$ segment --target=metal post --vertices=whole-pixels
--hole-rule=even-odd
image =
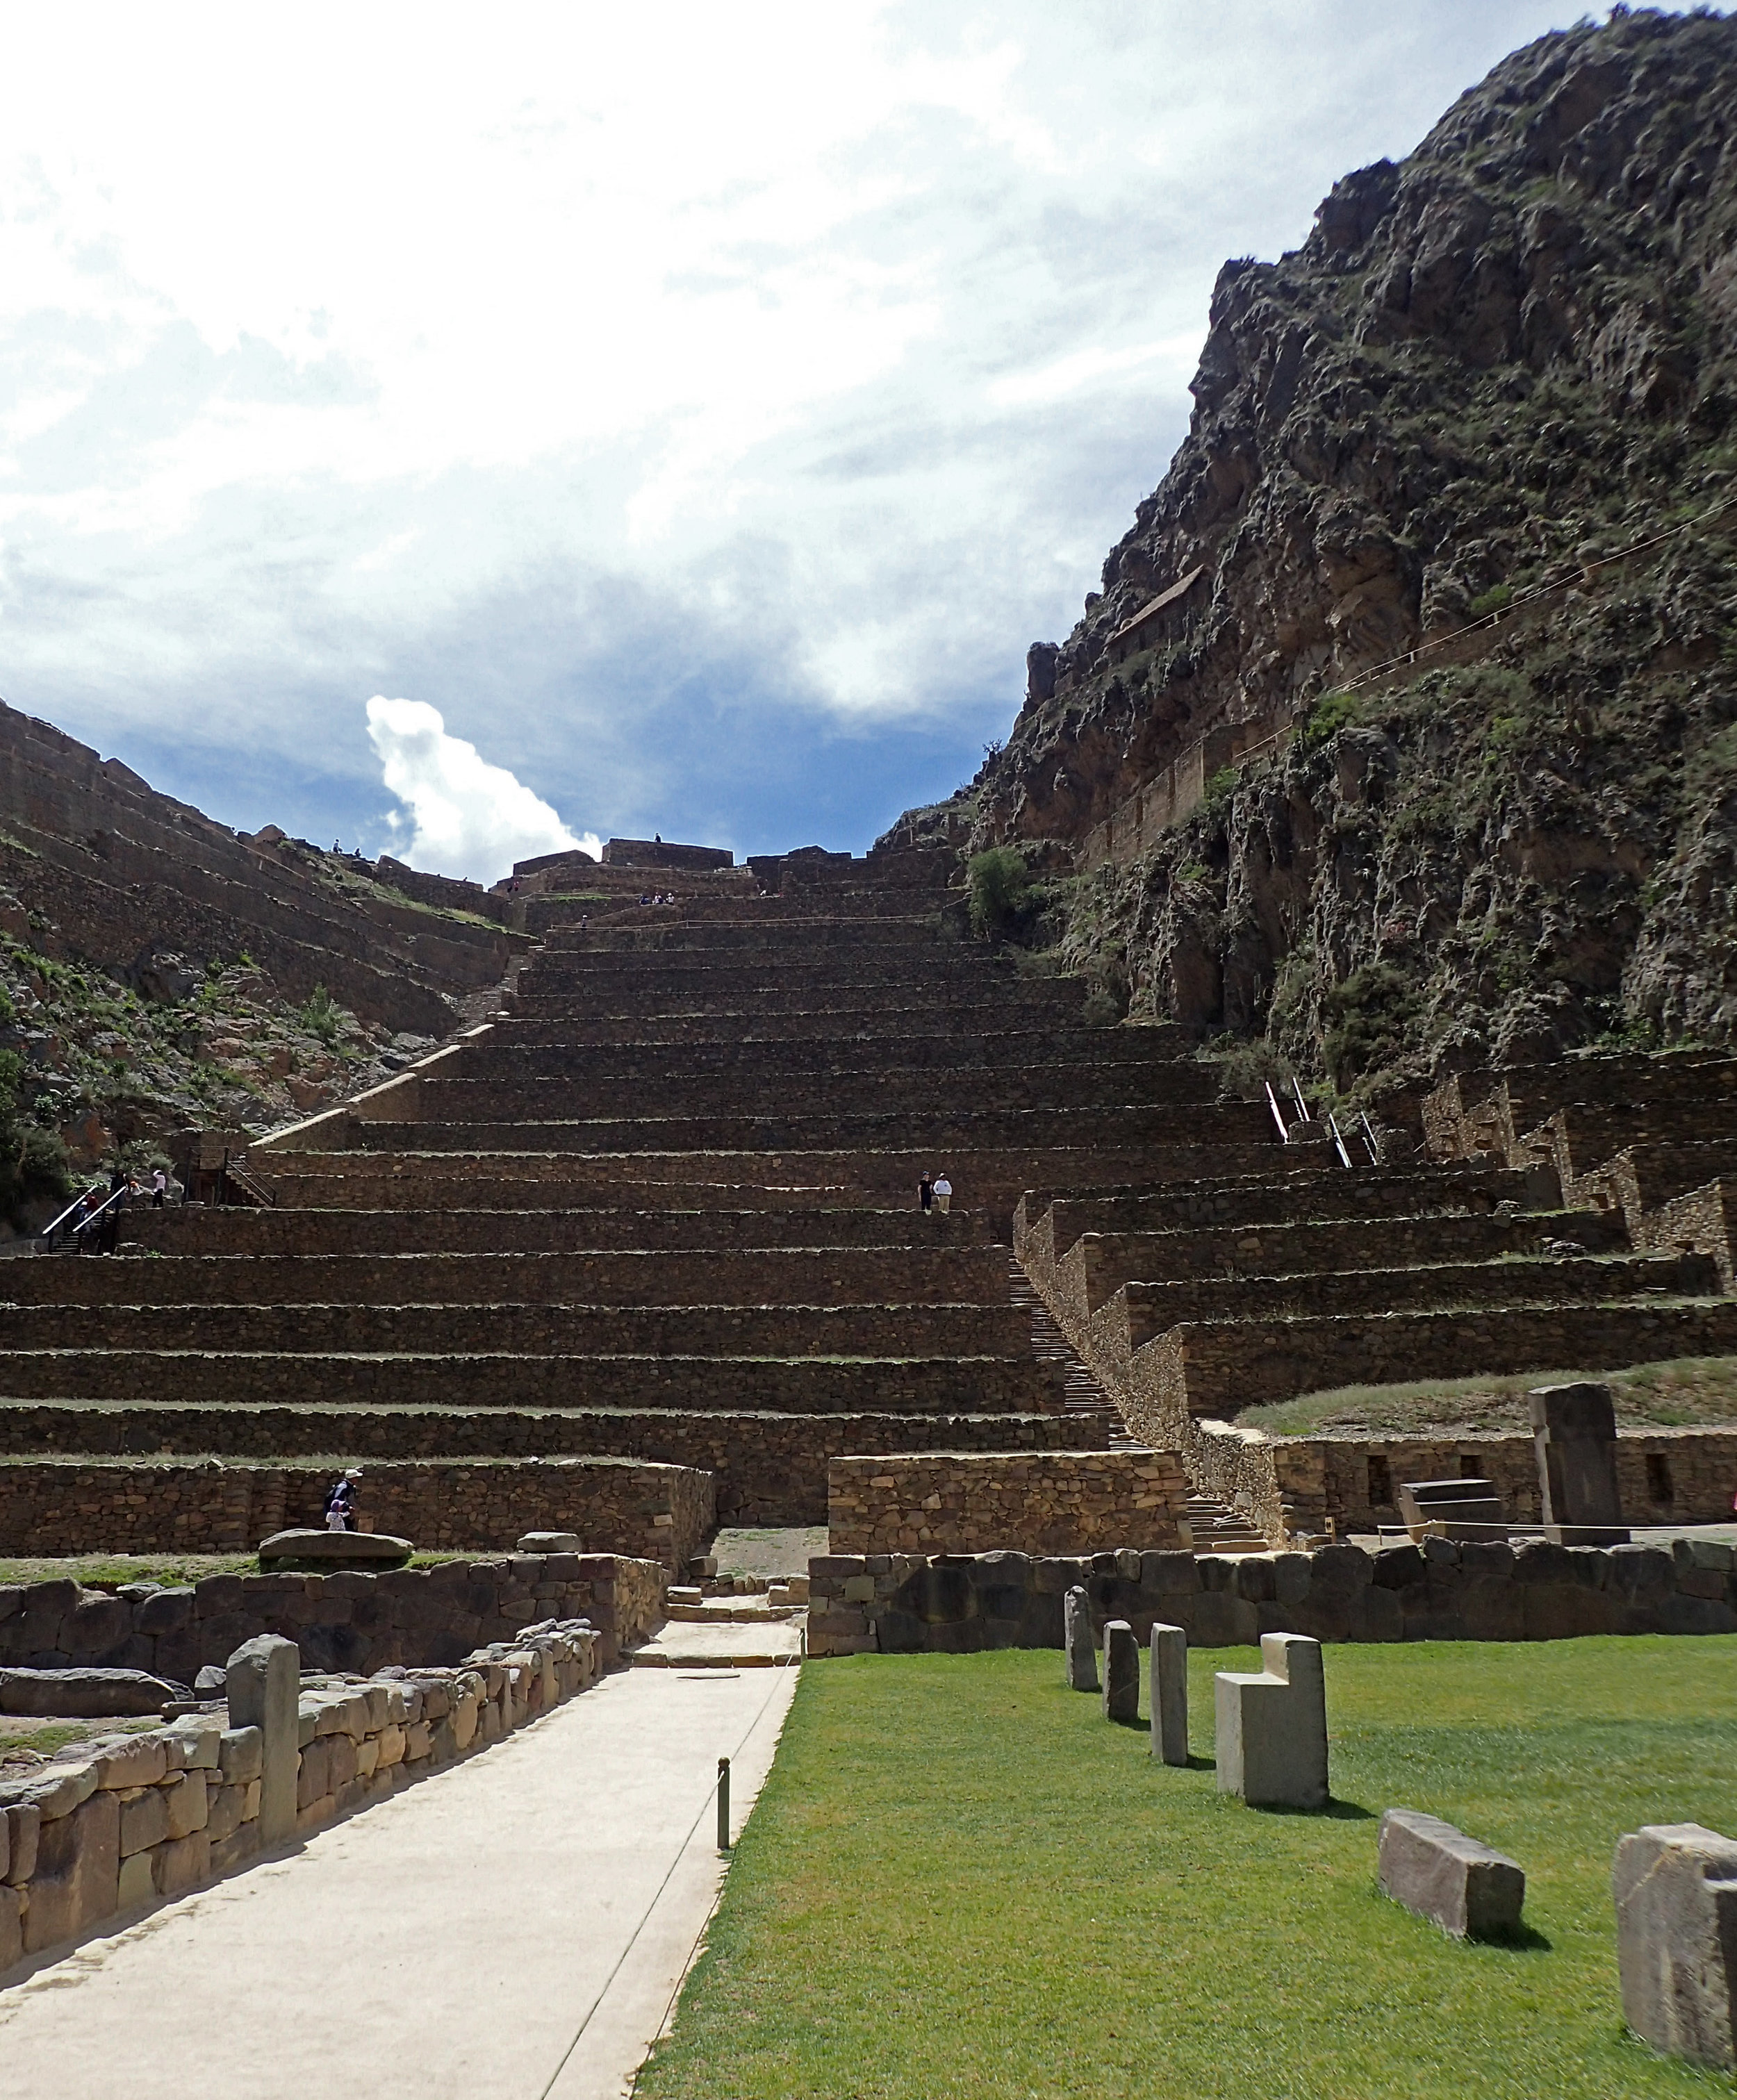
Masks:
[[[721,1853],[728,1853],[731,1850],[730,1831],[730,1759],[722,1756],[718,1761],[717,1798],[717,1849]]]

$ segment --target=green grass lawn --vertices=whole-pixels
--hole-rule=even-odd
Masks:
[[[1279,1435],[1310,1435],[1337,1431],[1378,1432],[1398,1435],[1452,1434],[1463,1430],[1531,1434],[1526,1395],[1540,1384],[1593,1379],[1611,1386],[1620,1427],[1644,1431],[1655,1427],[1729,1426],[1737,1420],[1737,1357],[1671,1359],[1611,1370],[1562,1370],[1324,1389],[1239,1411],[1237,1423]]]
[[[1590,1639],[1549,1643],[1333,1646],[1326,1657],[1335,1809],[1322,1816],[1256,1812],[1217,1793],[1211,1766],[1213,1671],[1257,1666],[1253,1651],[1200,1651],[1191,1658],[1193,1767],[1170,1770],[1150,1759],[1147,1732],[1105,1723],[1095,1699],[1064,1690],[1059,1652],[850,1658],[806,1666],[772,1775],[738,1849],[707,1947],[685,1990],[673,2033],[640,2076],[639,2100],[865,2100],[1103,2094],[1162,2100],[1364,2100],[1390,2095],[1570,2100],[1732,2092],[1730,2078],[1655,2058],[1621,2030],[1608,1877],[1616,1837],[1645,1823],[1695,1820],[1737,1832],[1737,1637]],[[1459,1944],[1381,1897],[1374,1886],[1377,1816],[1389,1805],[1434,1812],[1513,1855],[1527,1871],[1527,1945]]]

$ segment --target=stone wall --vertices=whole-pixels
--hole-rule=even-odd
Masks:
[[[1399,1521],[1393,1497],[1402,1483],[1477,1474],[1494,1482],[1509,1522],[1538,1524],[1542,1511],[1534,1446],[1530,1434],[1480,1434],[1408,1438],[1360,1435],[1261,1440],[1251,1445],[1250,1458],[1269,1466],[1293,1529],[1319,1534],[1330,1518],[1341,1533],[1368,1532]],[[1737,1429],[1661,1429],[1620,1432],[1616,1444],[1617,1479],[1624,1515],[1635,1525],[1729,1522],[1737,1486]]]
[[[189,1685],[206,1665],[222,1665],[243,1641],[265,1632],[297,1640],[310,1667],[359,1670],[451,1665],[476,1645],[502,1639],[533,1619],[585,1617],[596,1629],[605,1667],[662,1624],[667,1572],[658,1564],[615,1555],[557,1554],[449,1562],[426,1569],[214,1575],[188,1586],[139,1582],[111,1590],[82,1588],[69,1577],[29,1585],[0,1585],[0,1665],[55,1669],[73,1665],[135,1668]]]
[[[23,1777],[0,1785],[0,1983],[7,1972],[107,1926],[245,1866],[262,1852],[260,1815],[267,1743],[259,1727],[232,1727],[221,1704],[155,1731],[78,1744]],[[469,1654],[457,1667],[361,1680],[302,1681],[296,1735],[296,1835],[388,1797],[435,1770],[480,1751],[595,1682],[602,1665],[596,1633],[581,1621],[524,1627],[508,1643]]]
[[[557,1458],[532,1464],[492,1461],[371,1459],[363,1468],[357,1497],[358,1529],[409,1538],[421,1550],[506,1549],[525,1531],[554,1529],[577,1533],[589,1550],[653,1558],[673,1571],[702,1549],[716,1524],[712,1476],[703,1471],[625,1458]],[[140,1459],[99,1464],[70,1458],[0,1459],[0,1551],[48,1557],[99,1550],[120,1553],[251,1551],[263,1538],[284,1528],[319,1524],[335,1463],[253,1467],[206,1460]]]
[[[1179,1459],[1169,1453],[1121,1450],[1022,1455],[940,1452],[834,1458],[829,1467],[829,1544],[832,1554],[976,1553],[994,1546],[1041,1553],[1090,1552],[1113,1542],[1157,1549],[1182,1546],[1187,1489]]]
[[[1737,1572],[1732,1547],[1697,1540],[1663,1547],[1566,1548],[1545,1543],[1465,1545],[1434,1538],[1372,1554],[1355,1546],[1230,1557],[1127,1549],[1085,1557],[1036,1557],[1024,1554],[829,1555],[810,1561],[809,1656],[1062,1647],[1063,1596],[1076,1583],[1087,1587],[1098,1630],[1109,1617],[1127,1619],[1146,1640],[1155,1621],[1182,1626],[1197,1647],[1249,1646],[1266,1632],[1293,1631],[1327,1641],[1530,1640],[1607,1634],[1697,1634],[1737,1632]]]
[[[819,1416],[773,1410],[768,1395],[762,1410],[682,1413],[678,1406],[568,1408],[401,1409],[229,1403],[191,1406],[46,1403],[0,1410],[0,1447],[34,1466],[159,1449],[222,1454],[224,1471],[250,1471],[235,1460],[258,1459],[262,1471],[283,1471],[285,1460],[305,1451],[343,1454],[326,1466],[361,1463],[366,1471],[387,1460],[450,1462],[469,1456],[518,1462],[505,1469],[514,1485],[559,1455],[612,1454],[711,1473],[718,1523],[816,1525],[826,1520],[828,1461],[850,1451],[934,1448],[985,1451],[1081,1449],[1103,1439],[1092,1418],[1062,1414],[881,1413],[846,1409]],[[221,1534],[223,1551],[245,1551],[274,1529],[267,1482],[259,1509],[244,1502]],[[223,1483],[219,1495],[252,1496],[250,1483]],[[489,1544],[508,1545],[532,1524],[515,1524]],[[16,1536],[0,1502],[0,1542]],[[870,1397],[880,1398],[885,1387],[878,1377],[861,1381]],[[588,1545],[616,1544],[579,1525]]]

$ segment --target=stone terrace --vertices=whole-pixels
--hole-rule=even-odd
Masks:
[[[1425,1104],[1426,1157],[1333,1172],[1242,1174],[1200,1184],[1028,1192],[1020,1203],[1014,1244],[1059,1326],[1141,1439],[1180,1449],[1196,1487],[1244,1510],[1271,1543],[1319,1528],[1337,1505],[1297,1446],[1231,1426],[1241,1410],[1329,1388],[1565,1369],[1608,1370],[1674,1357],[1737,1355],[1737,1314],[1726,1189],[1737,1185],[1737,1060],[1698,1055],[1582,1057],[1451,1080]],[[1655,1521],[1705,1513],[1672,1499],[1684,1489],[1665,1489]],[[1286,1149],[1295,1158],[1327,1149],[1315,1143]],[[1368,1515],[1391,1523],[1398,1511],[1378,1504]]]
[[[1023,1189],[1093,1188],[1109,1175],[1160,1186],[1254,1173],[1279,1150],[1265,1110],[1217,1101],[1212,1078],[1165,1029],[1083,1026],[1081,985],[1032,977],[965,939],[947,857],[912,852],[851,859],[811,853],[717,871],[551,864],[525,871],[513,901],[564,912],[520,977],[512,1008],[387,1086],[253,1149],[250,1165],[276,1207],[131,1215],[118,1258],[15,1260],[8,1272],[0,1450],[36,1505],[52,1485],[30,1462],[75,1459],[83,1494],[108,1462],[135,1549],[148,1545],[150,1469],[204,1456],[302,1478],[312,1462],[417,1462],[424,1518],[447,1542],[496,1549],[512,1543],[503,1477],[526,1467],[525,1505],[555,1524],[546,1460],[612,1457],[709,1472],[722,1523],[823,1523],[829,1459],[847,1454],[1101,1451],[1118,1423],[1036,1307],[1010,1253],[1014,1207]],[[461,1540],[426,1482],[478,1480],[488,1461],[487,1536]],[[915,1187],[923,1169],[948,1169],[957,1194],[950,1215],[922,1216]],[[587,1548],[641,1550],[649,1507]],[[678,890],[675,905],[640,906],[639,889]]]

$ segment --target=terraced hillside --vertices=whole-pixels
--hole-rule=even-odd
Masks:
[[[1554,1370],[1615,1371],[1637,1365],[1737,1357],[1731,1198],[1737,1167],[1737,1060],[1711,1054],[1580,1057],[1446,1081],[1425,1105],[1430,1157],[1391,1165],[1359,1162],[1329,1177],[1252,1175],[1214,1185],[1028,1194],[1020,1205],[1015,1246],[1063,1332],[1144,1441],[1182,1450],[1195,1484],[1251,1515],[1269,1539],[1319,1527],[1333,1500],[1286,1461],[1286,1445],[1237,1426],[1239,1418],[1325,1390],[1359,1388],[1352,1429],[1381,1458],[1372,1480],[1387,1477],[1386,1442],[1422,1417],[1452,1442],[1466,1406],[1458,1383]],[[1639,1520],[1708,1520],[1728,1507],[1728,1465],[1698,1484],[1656,1439]],[[1394,1517],[1392,1499],[1369,1487],[1346,1504],[1363,1523]],[[1528,1438],[1515,1480],[1536,1494]],[[1485,1470],[1488,1449],[1453,1458],[1455,1469]],[[1431,1381],[1443,1389],[1432,1414],[1426,1396]]]
[[[829,1455],[905,1449],[1101,1448],[1112,1428],[1107,1410],[1034,1307],[1009,1251],[1012,1213],[1023,1190],[1247,1173],[1277,1149],[1266,1110],[1213,1100],[1214,1080],[1165,1029],[1085,1027],[1078,984],[1032,977],[956,934],[948,856],[918,853],[856,861],[814,854],[681,879],[681,902],[653,908],[602,894],[577,924],[551,929],[505,1014],[382,1088],[254,1147],[250,1160],[273,1207],[133,1214],[117,1259],[15,1259],[7,1271],[0,1442],[15,1458],[297,1459],[537,1462],[572,1454],[668,1461],[714,1472],[721,1521],[824,1522]],[[947,1216],[919,1211],[919,1175],[946,1167],[957,1193]]]

